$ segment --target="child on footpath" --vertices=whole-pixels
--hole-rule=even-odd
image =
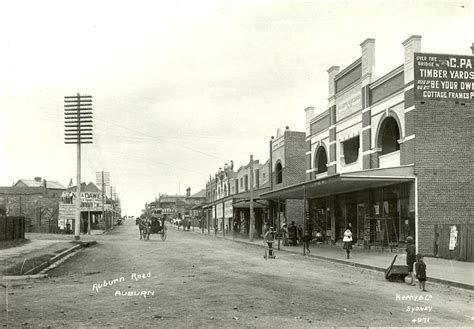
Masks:
[[[312,238],[311,234],[309,230],[305,230],[302,238],[303,244],[303,255],[309,254],[310,252],[309,246],[312,239]]]
[[[406,253],[407,251],[406,259],[410,280],[407,284],[412,286],[416,285],[414,282],[413,266],[416,261],[416,248],[415,246],[413,237],[409,236],[406,238],[407,244]]]
[[[424,263],[424,259],[422,255],[418,253],[416,256],[417,260],[415,267],[416,271],[416,276],[419,282],[419,288],[423,291],[428,291],[425,289],[426,275],[426,264]]]

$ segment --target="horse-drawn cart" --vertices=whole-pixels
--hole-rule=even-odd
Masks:
[[[151,234],[160,234],[161,236],[161,240],[164,241],[166,240],[167,234],[167,229],[165,225],[165,221],[164,218],[162,218],[160,219],[155,217],[151,219],[150,235]]]
[[[157,234],[161,235],[161,240],[165,242],[167,235],[167,229],[165,225],[165,219],[163,218],[152,217],[151,220],[146,219],[144,220],[137,217],[136,223],[139,227],[140,235],[140,240],[149,240],[150,234]]]

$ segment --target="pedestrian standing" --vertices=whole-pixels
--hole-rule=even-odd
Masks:
[[[301,224],[299,224],[297,230],[297,237],[298,245],[300,245],[302,240],[303,232],[303,230]]]
[[[416,276],[419,282],[419,288],[423,290],[421,291],[426,291],[425,286],[426,278],[426,264],[424,263],[424,259],[422,255],[421,254],[417,254],[416,256],[417,260],[416,265]]]
[[[283,246],[288,246],[288,231],[286,223],[285,225],[284,223],[281,229],[281,232],[280,232],[282,236],[283,240]]]
[[[303,255],[309,254],[310,252],[309,246],[312,239],[312,235],[310,231],[309,230],[305,230],[302,238],[303,244]]]
[[[270,227],[267,221],[266,223],[265,221],[262,232],[262,236],[264,237],[266,233],[269,229]]]
[[[346,228],[343,239],[344,244],[343,247],[345,250],[347,259],[351,258],[350,257],[350,251],[352,248],[352,228],[350,223],[349,223]]]
[[[407,246],[406,251],[407,252],[406,259],[409,275],[411,281],[408,284],[413,286],[417,284],[414,283],[414,274],[413,272],[414,264],[416,260],[416,248],[415,246],[413,237],[409,236],[408,235],[406,242],[407,242]]]
[[[292,245],[297,245],[297,228],[295,224],[295,221],[292,221],[288,228],[288,233],[291,246]]]

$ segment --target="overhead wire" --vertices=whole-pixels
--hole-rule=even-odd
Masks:
[[[155,140],[173,147],[180,147],[192,152],[216,159],[226,161],[228,161],[216,155],[202,150],[202,142],[198,141],[203,137],[208,137],[212,142],[215,138],[206,134],[187,134],[182,131],[175,135],[169,137],[152,134],[131,128],[108,119],[106,120],[95,117],[94,121],[103,123],[104,125],[94,125],[94,132],[98,132],[109,137],[112,135],[119,138],[123,141],[132,143],[152,141]],[[33,116],[37,118],[62,121],[63,119],[62,104],[50,98],[28,99],[24,105],[30,105],[41,109],[41,111],[33,111]],[[168,163],[161,161],[157,161],[151,158],[147,165],[152,164],[154,166],[157,164],[167,168],[172,168],[181,169],[187,172],[193,172],[205,175],[209,174],[190,168],[185,168],[175,163]],[[111,131],[104,129],[103,126],[114,126],[132,133],[125,133],[111,134]],[[196,147],[192,147],[178,143],[180,140],[189,144],[200,144],[201,150],[197,149]],[[126,152],[141,152],[135,148],[131,148]],[[139,155],[143,157],[143,151]]]

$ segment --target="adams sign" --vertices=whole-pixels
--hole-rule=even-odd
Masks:
[[[448,101],[470,102],[474,101],[474,56],[438,54],[418,53],[414,53],[414,75],[415,101],[443,100]]]

